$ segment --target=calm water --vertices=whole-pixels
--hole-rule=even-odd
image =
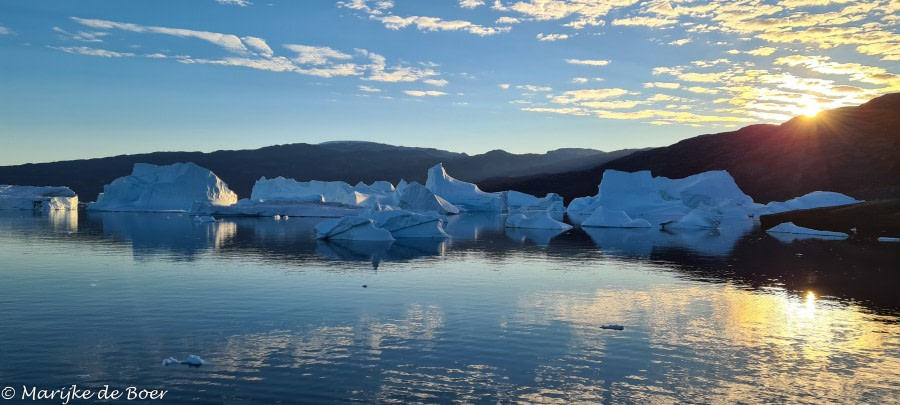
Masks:
[[[0,386],[54,388],[62,386],[167,389],[166,402],[462,402],[707,402],[900,403],[900,302],[897,289],[900,245],[808,240],[780,241],[755,229],[672,234],[643,230],[574,230],[560,235],[504,230],[502,216],[462,216],[450,219],[451,241],[398,241],[391,244],[342,244],[314,241],[312,227],[318,220],[230,219],[214,223],[193,223],[189,217],[169,214],[41,214],[0,211]],[[209,363],[199,368],[160,365],[169,355],[182,359],[197,353]],[[625,325],[624,331],[600,329],[610,323]]]

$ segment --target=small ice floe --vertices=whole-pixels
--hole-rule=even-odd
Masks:
[[[879,237],[877,240],[880,242],[900,242],[900,237]]]
[[[841,239],[845,239],[849,237],[847,233],[838,232],[817,230],[798,226],[791,222],[786,222],[773,227],[767,230],[768,233],[781,233],[792,234],[807,235],[822,238]]]
[[[89,380],[93,377],[89,374],[80,374],[75,377],[81,380]]]
[[[204,364],[205,363],[203,359],[196,355],[189,355],[187,359],[185,361],[186,364],[193,366],[200,366]]]
[[[218,220],[212,216],[195,216],[194,218],[194,222],[215,222]]]
[[[624,330],[624,326],[615,324],[609,324],[607,325],[601,325],[601,329],[620,330]]]
[[[178,360],[173,357],[168,358],[163,360],[162,365],[167,366],[173,364],[185,364],[191,367],[199,367],[206,363],[203,359],[196,355],[189,355],[187,359],[183,361]]]
[[[274,215],[274,218],[276,221],[281,220],[281,215]]]

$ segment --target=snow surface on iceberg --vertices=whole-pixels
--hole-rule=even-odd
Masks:
[[[221,205],[230,205],[237,202],[237,195],[229,189],[225,183],[209,170],[192,163],[178,163],[165,166],[137,163],[134,167],[131,175],[119,178],[104,187],[104,191],[98,196],[97,201],[89,204],[87,209],[98,211],[190,211],[195,201]]]
[[[59,210],[77,210],[78,206],[78,197],[72,190],[66,187],[50,187],[30,186],[0,185],[0,209],[16,209],[50,211]]]
[[[632,219],[623,211],[617,211],[605,209],[604,207],[600,206],[586,219],[580,225],[584,227],[628,228],[650,228],[653,226],[644,219]]]
[[[393,241],[394,239],[389,231],[375,227],[373,220],[365,217],[357,216],[350,216],[337,219],[332,219],[324,221],[315,226],[316,239],[354,240],[365,241]]]
[[[508,217],[505,224],[507,228],[520,228],[543,229],[566,230],[572,229],[573,226],[554,220],[547,211],[526,214],[522,213],[512,214]]]
[[[511,190],[504,193],[506,200],[506,204],[507,210],[511,212],[520,211],[544,211],[548,210],[561,212],[565,210],[563,203],[563,199],[559,194],[553,193],[548,193],[545,197],[541,198],[532,195]]]
[[[385,211],[378,211],[367,214],[373,221],[375,227],[389,231],[394,238],[449,238],[449,235],[443,230],[443,225],[446,221],[446,217],[432,211],[432,212],[421,214],[403,210],[389,210]]]
[[[429,169],[426,184],[426,188],[436,195],[444,199],[454,205],[462,211],[479,212],[501,212],[505,209],[500,193],[489,193],[481,191],[475,184],[461,181],[453,178],[449,176],[441,164],[438,164]]]
[[[773,214],[797,210],[827,207],[851,204],[862,202],[846,195],[837,192],[815,191],[783,202],[770,202],[756,211],[754,216]]]
[[[606,170],[598,188],[598,195],[573,199],[566,211],[573,215],[590,215],[600,206],[609,210],[626,212],[633,219],[643,218],[653,225],[658,225],[664,222],[677,221],[695,209],[701,207],[707,207],[721,217],[730,216],[746,219],[758,206],[752,199],[740,190],[730,175],[725,171],[710,171],[694,175],[681,179],[671,179],[664,177],[652,177],[649,171],[629,173],[613,170]]]
[[[404,186],[400,192],[399,203],[399,208],[410,211],[420,213],[432,211],[445,215],[458,214],[460,210],[455,206],[441,197],[437,196],[424,186],[415,181]]]
[[[832,238],[845,239],[849,237],[847,233],[828,231],[816,230],[795,225],[793,222],[786,222],[773,227],[767,230],[768,233],[782,233],[808,235]]]

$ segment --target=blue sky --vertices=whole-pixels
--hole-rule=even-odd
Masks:
[[[586,147],[606,150],[665,145],[699,134],[719,132],[761,122],[779,123],[794,115],[859,103],[881,94],[900,91],[899,0],[679,0],[657,1],[609,0],[281,1],[277,0],[109,1],[27,1],[0,2],[0,164],[16,164],[167,150],[247,149],[282,143],[363,140],[475,153],[501,148],[512,152],[539,152],[564,147]]]

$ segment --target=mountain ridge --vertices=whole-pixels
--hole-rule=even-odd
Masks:
[[[181,162],[193,162],[214,172],[242,197],[248,197],[255,181],[261,177],[289,177],[299,181],[318,180],[332,181],[339,180],[354,184],[360,181],[370,183],[377,180],[387,180],[395,183],[401,179],[424,182],[428,168],[440,162],[456,177],[465,181],[476,182],[492,177],[558,172],[588,167],[634,152],[630,150],[608,152],[578,148],[576,153],[564,152],[537,154],[514,154],[499,150],[477,155],[471,155],[432,148],[409,147],[362,141],[334,141],[321,144],[298,143],[266,146],[256,149],[232,150],[219,150],[211,152],[157,152],[9,166],[0,166],[0,183],[18,185],[62,185],[70,187],[85,201],[92,201],[104,186],[116,178],[129,175],[135,162],[164,165]]]
[[[817,190],[834,191],[865,199],[900,198],[900,92],[875,98],[859,106],[838,108],[821,112],[815,117],[795,117],[779,125],[769,124],[750,125],[734,131],[701,135],[680,141],[668,146],[634,153],[587,169],[561,173],[488,179],[479,184],[485,191],[514,190],[538,195],[554,191],[568,199],[595,194],[603,173],[607,169],[626,171],[650,170],[654,176],[680,178],[710,170],[726,170],[732,175],[740,188],[758,202],[785,200]]]

